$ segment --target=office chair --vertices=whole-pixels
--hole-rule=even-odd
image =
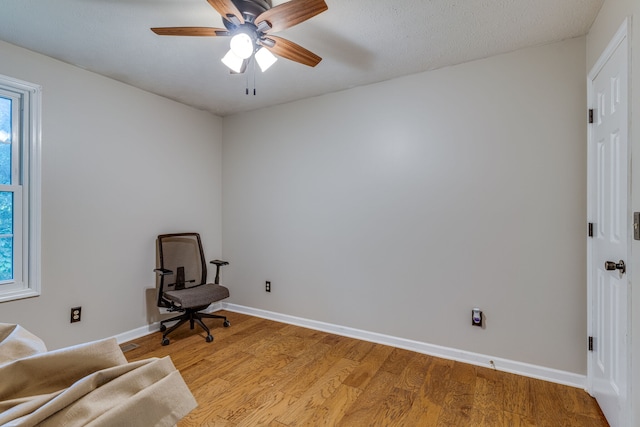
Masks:
[[[162,345],[168,345],[170,341],[166,336],[188,321],[192,330],[195,322],[207,333],[206,342],[212,342],[214,338],[210,333],[209,329],[201,319],[206,318],[217,318],[224,319],[223,326],[228,327],[230,323],[225,316],[210,314],[201,312],[213,303],[229,297],[229,289],[219,284],[221,266],[228,265],[227,261],[214,260],[209,263],[216,265],[216,274],[214,283],[207,283],[207,268],[199,233],[160,234],[157,239],[157,244],[159,267],[154,270],[159,276],[159,281],[157,306],[181,313],[181,315],[161,321],[160,331],[163,332]],[[168,328],[165,324],[174,321],[178,322]]]

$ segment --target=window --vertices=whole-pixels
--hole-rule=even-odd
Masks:
[[[40,153],[41,87],[0,75],[0,302],[40,295]]]

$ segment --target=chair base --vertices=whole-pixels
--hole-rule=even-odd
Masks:
[[[181,315],[168,319],[160,321],[160,331],[163,332],[162,341],[162,345],[168,345],[170,342],[167,336],[183,324],[189,321],[190,325],[190,329],[194,329],[194,325],[197,324],[207,333],[205,340],[208,342],[212,342],[214,338],[210,333],[210,330],[202,320],[204,318],[213,318],[224,319],[223,327],[229,327],[230,323],[225,316],[199,312],[199,310],[204,309],[202,307],[195,309],[186,309]],[[178,322],[167,329],[165,323],[176,321]]]

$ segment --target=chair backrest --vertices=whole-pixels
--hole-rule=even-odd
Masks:
[[[158,252],[159,268],[173,271],[172,275],[161,277],[161,286],[160,291],[164,291],[176,289],[183,287],[188,288],[206,283],[207,271],[200,235],[197,233],[179,233],[175,234],[166,234],[158,236]]]

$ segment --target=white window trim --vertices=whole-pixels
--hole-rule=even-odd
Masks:
[[[41,295],[41,126],[41,104],[42,90],[41,86],[5,76],[0,75],[0,89],[18,94],[22,99],[22,118],[21,125],[23,158],[21,182],[22,186],[22,222],[21,226],[22,238],[22,279],[20,283],[0,285],[0,303],[25,298]]]

